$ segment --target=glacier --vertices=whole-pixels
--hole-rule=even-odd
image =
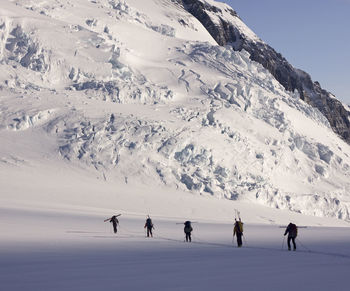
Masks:
[[[200,22],[184,9],[177,1],[163,0],[138,1],[134,0],[59,1],[9,0],[2,3],[0,10],[0,90],[0,125],[2,173],[6,174],[9,160],[26,160],[17,167],[34,167],[36,160],[58,161],[94,172],[107,182],[116,180],[133,181],[150,186],[179,190],[208,198],[249,202],[308,215],[331,217],[349,221],[350,147],[332,131],[330,124],[323,114],[300,99],[297,92],[289,92],[260,64],[251,60],[248,51],[235,51],[231,46],[219,46]],[[41,140],[40,146],[30,148],[30,155],[18,145],[27,143],[30,137]],[[240,26],[250,38],[260,40],[242,21]],[[44,155],[41,146],[47,150]]]

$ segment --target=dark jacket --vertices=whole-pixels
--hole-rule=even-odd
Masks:
[[[291,223],[287,226],[287,227],[284,234],[285,236],[288,232],[288,237],[295,238],[297,237],[297,226],[295,224]]]
[[[149,217],[146,221],[145,226],[143,227],[147,228],[146,227],[150,229],[154,228],[153,227],[153,224],[151,219]]]
[[[114,224],[119,224],[119,222],[116,216],[114,216],[110,219],[110,223],[111,222]]]
[[[194,230],[193,229],[191,225],[191,222],[189,221],[187,221],[183,224],[185,225],[184,230],[185,233],[190,233]]]

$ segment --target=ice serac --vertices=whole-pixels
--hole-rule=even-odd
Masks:
[[[200,21],[220,46],[230,45],[236,50],[240,51],[243,49],[249,52],[251,60],[255,61],[263,65],[278,81],[287,90],[292,92],[296,90],[300,93],[300,98],[312,106],[318,109],[328,120],[334,132],[343,138],[348,143],[350,143],[350,113],[339,100],[338,100],[329,92],[321,88],[319,82],[313,82],[309,74],[293,67],[283,56],[261,40],[241,21],[237,13],[227,5],[210,0],[176,0],[183,4],[184,8]]]

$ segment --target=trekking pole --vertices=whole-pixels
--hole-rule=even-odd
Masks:
[[[283,240],[281,250],[283,250],[285,238],[285,237],[284,235]]]
[[[245,245],[247,245],[247,244],[244,234],[242,232],[242,234],[244,241]]]
[[[297,241],[306,251],[311,252],[311,250],[304,245],[302,244],[300,240],[296,238]]]

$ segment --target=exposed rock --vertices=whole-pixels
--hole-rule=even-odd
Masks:
[[[209,4],[200,0],[177,0],[184,8],[201,22],[218,44],[222,46],[229,45],[235,49],[240,51],[243,49],[249,52],[251,60],[258,62],[269,71],[286,90],[293,92],[296,90],[300,93],[300,98],[312,106],[317,108],[326,117],[334,131],[350,144],[350,111],[345,109],[342,103],[338,100],[329,92],[321,88],[319,82],[313,82],[309,74],[293,67],[281,54],[277,52],[270,46],[262,41],[253,40],[247,36],[233,23],[226,19],[222,10],[218,7]],[[233,10],[227,7],[224,12],[229,14],[234,17],[238,17],[237,13]],[[219,21],[215,20],[211,17],[210,13],[215,13]]]

